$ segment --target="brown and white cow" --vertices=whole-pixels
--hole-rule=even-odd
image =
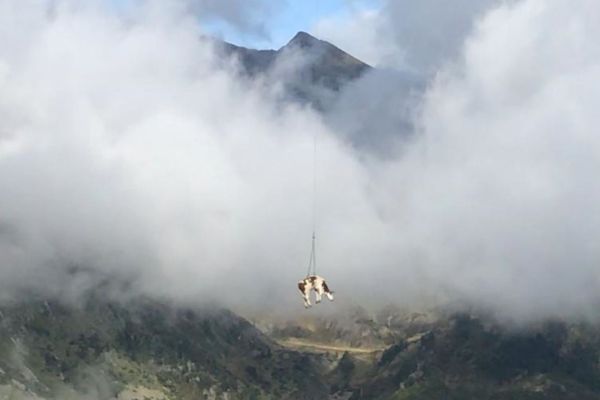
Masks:
[[[325,280],[321,277],[317,275],[311,275],[298,282],[298,287],[301,293],[304,300],[304,304],[305,308],[311,307],[310,297],[309,297],[311,290],[314,290],[316,294],[316,298],[315,302],[320,304],[323,294],[331,301],[334,301],[333,292],[329,288]]]

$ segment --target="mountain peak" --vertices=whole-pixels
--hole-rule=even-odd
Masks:
[[[321,42],[321,41],[308,33],[303,31],[299,31],[288,43],[287,45],[295,45],[303,48],[306,47],[311,47]]]
[[[238,59],[241,66],[241,71],[252,77],[261,74],[268,76],[274,66],[279,65],[285,73],[284,86],[289,97],[303,102],[309,102],[319,109],[324,109],[322,97],[325,89],[332,94],[339,91],[347,83],[359,77],[372,67],[355,58],[327,41],[319,39],[303,31],[298,31],[288,43],[277,50],[260,50],[250,49],[223,42],[222,48],[225,55],[229,56],[233,55]]]

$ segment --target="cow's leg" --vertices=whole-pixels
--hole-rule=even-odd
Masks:
[[[319,288],[315,288],[315,295],[316,299],[315,301],[316,303],[320,303],[322,299],[323,291],[323,290],[320,286]]]
[[[323,280],[322,286],[325,293],[325,294],[330,301],[332,301],[334,300],[333,295],[333,293],[329,288],[326,282],[324,281]]]
[[[303,296],[304,300],[304,304],[305,308],[307,308],[311,307],[310,299],[309,295],[309,291],[306,291]]]
[[[311,305],[309,297],[310,290],[307,286],[303,281],[301,281],[297,284],[299,289],[302,294],[303,299],[305,308],[307,308],[311,306]]]

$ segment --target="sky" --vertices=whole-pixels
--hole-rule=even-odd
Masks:
[[[318,17],[312,29],[379,67],[346,87],[326,114],[280,96],[282,85],[294,78],[301,54],[289,53],[263,76],[249,79],[198,35],[207,33],[201,22],[219,16],[250,38],[276,31],[263,21],[280,3],[261,0],[216,0],[144,1],[113,12],[104,1],[17,0],[0,3],[0,299],[35,292],[70,297],[106,281],[117,294],[150,294],[184,302],[218,301],[230,306],[251,305],[263,310],[303,310],[296,282],[304,275],[310,247],[313,138],[318,137],[317,216],[319,267],[337,296],[332,308],[349,304],[459,305],[522,321],[556,317],[599,321],[600,298],[600,189],[596,182],[600,163],[599,114],[600,96],[600,4],[594,0],[460,0],[456,2],[391,0],[374,9],[348,9],[348,15]],[[386,156],[353,144],[355,135],[385,144]],[[406,79],[419,74],[417,91]]]
[[[245,32],[241,31],[234,26],[219,19],[207,20],[204,25],[209,32],[232,43],[252,48],[279,48],[289,41],[298,31],[309,31],[321,20],[325,18],[345,18],[358,9],[363,10],[379,8],[381,4],[381,0],[362,0],[358,1],[340,0],[288,0],[279,2],[272,12],[265,20],[266,30],[264,35]]]
[[[359,10],[370,10],[380,8],[383,0],[284,0],[280,1],[261,2],[264,4],[268,2],[268,6],[259,6],[256,17],[261,25],[261,29],[248,29],[217,14],[202,15],[200,19],[204,30],[208,33],[235,44],[257,49],[276,49],[284,45],[299,31],[309,31],[321,20],[327,18],[346,18]],[[113,7],[120,12],[127,12],[137,0],[109,0]]]

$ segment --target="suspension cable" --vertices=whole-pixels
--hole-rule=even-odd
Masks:
[[[315,130],[313,137],[313,191],[312,195],[313,199],[312,204],[312,234],[311,253],[308,266],[307,276],[311,275],[316,275],[316,168],[317,146],[317,134]]]

